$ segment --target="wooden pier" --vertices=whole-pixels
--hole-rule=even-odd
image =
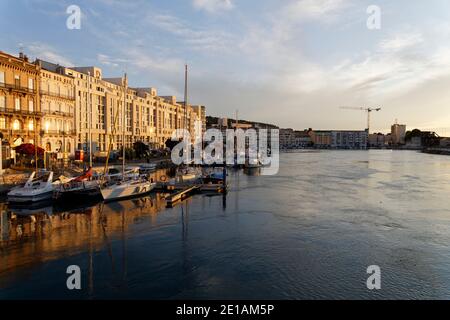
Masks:
[[[189,194],[200,189],[200,186],[196,185],[189,187],[170,195],[166,198],[166,201],[167,207],[171,207],[176,203],[181,200],[185,199]]]

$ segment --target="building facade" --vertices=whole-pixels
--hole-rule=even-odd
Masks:
[[[389,143],[389,142],[385,135],[381,133],[374,133],[369,135],[369,146],[372,148],[385,148]]]
[[[36,143],[50,153],[73,155],[77,149],[89,151],[92,146],[93,155],[106,153],[110,145],[112,150],[119,150],[124,146],[131,149],[136,141],[140,141],[154,148],[164,148],[167,140],[171,138],[174,130],[187,127],[194,141],[196,132],[206,132],[206,107],[201,105],[185,105],[173,96],[158,96],[156,88],[134,88],[125,82],[125,78],[103,78],[102,70],[96,66],[84,67],[68,67],[37,59],[34,63],[29,62],[27,57],[21,53],[18,58],[0,51],[0,130],[5,140],[13,147],[25,143]]]
[[[391,141],[393,145],[401,145],[405,144],[406,129],[406,125],[402,125],[395,123],[397,124],[392,125],[391,128]]]
[[[295,137],[294,130],[290,128],[286,128],[288,129],[280,129],[279,132],[279,144],[281,149],[288,149],[293,147]]]
[[[59,72],[54,72],[47,70],[52,68],[47,62],[38,60],[37,63],[41,66],[40,77],[40,88],[41,110],[43,115],[41,123],[41,136],[42,146],[48,153],[55,153],[59,156],[65,158],[74,154],[76,137],[75,126],[75,106],[74,79]],[[55,66],[54,71],[61,71]]]
[[[314,147],[317,148],[322,149],[331,148],[332,142],[332,133],[331,131],[321,130],[315,130],[310,133],[310,134]]]
[[[40,75],[40,66],[29,62],[27,57],[22,53],[17,57],[8,54],[0,51],[0,131],[11,148],[11,155],[3,155],[4,158],[15,158],[15,154],[11,147],[19,146],[23,143],[36,143],[40,144],[39,132],[42,115],[40,107],[39,81]]]
[[[331,148],[338,149],[353,149],[360,150],[367,149],[368,143],[368,134],[367,130],[363,131],[345,131],[339,130],[337,131],[332,131],[331,134],[332,138],[331,139]]]

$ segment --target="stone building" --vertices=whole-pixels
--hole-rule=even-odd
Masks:
[[[17,57],[0,51],[0,131],[3,135],[4,139],[11,147],[11,154],[3,155],[3,158],[15,158],[15,153],[12,148],[23,143],[35,143],[40,144],[39,134],[42,115],[40,107],[39,82],[40,74],[40,67],[34,63],[30,63],[26,55],[22,53]]]
[[[41,126],[42,147],[48,152],[57,154],[66,157],[73,155],[76,147],[75,142],[76,137],[75,126],[75,105],[74,82],[74,78],[63,74],[61,69],[57,66],[44,61],[36,60],[41,67],[40,76],[40,92],[42,117]],[[48,71],[50,68],[57,72]]]

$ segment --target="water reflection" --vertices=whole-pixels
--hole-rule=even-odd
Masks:
[[[226,197],[197,195],[166,210],[164,196],[158,194],[143,198],[114,203],[86,205],[76,208],[13,208],[1,207],[0,278],[0,298],[95,298],[180,299],[298,299],[449,298],[450,276],[449,268],[450,214],[449,198],[450,158],[410,152],[375,151],[365,152],[324,151],[315,153],[290,154],[281,156],[279,175],[273,176],[255,176],[239,170],[229,170],[230,189]],[[71,264],[80,265],[83,273],[83,292],[68,292],[65,286],[65,268]],[[367,265],[378,264],[383,269],[383,290],[373,293],[365,287]]]
[[[165,208],[165,201],[163,195],[155,194],[146,197],[107,204],[101,203],[88,207],[76,207],[67,211],[61,211],[58,207],[44,204],[40,207],[8,207],[2,203],[1,218],[1,235],[2,263],[0,267],[0,272],[32,263],[48,259],[61,252],[76,252],[89,243],[89,253],[105,244],[110,245],[109,238],[120,234],[124,243],[126,239],[127,224],[134,223],[143,217],[151,217]]]

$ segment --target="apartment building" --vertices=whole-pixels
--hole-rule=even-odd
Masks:
[[[361,131],[355,131],[338,130],[334,131],[331,131],[331,148],[340,149],[367,149],[368,143],[368,134],[367,130]]]
[[[332,131],[322,130],[315,130],[310,133],[310,135],[313,143],[316,148],[324,149],[329,148],[331,147],[332,141]]]
[[[107,111],[106,102],[106,88],[105,83],[102,79],[102,70],[97,67],[71,67],[65,69],[65,74],[74,78],[74,82],[76,103],[76,109],[74,117],[76,124],[75,128],[77,136],[77,148],[88,151],[91,144],[93,154],[107,151],[108,143],[107,126],[109,117],[113,116]]]
[[[400,145],[405,144],[406,129],[406,125],[402,125],[396,123],[391,126],[391,130],[392,144],[395,145]]]
[[[39,135],[40,125],[42,114],[40,108],[39,86],[40,68],[38,65],[29,62],[27,56],[22,53],[17,57],[11,55],[0,51],[0,131],[11,148],[11,154],[2,156],[5,158],[14,158],[15,154],[12,148],[23,143],[40,143]]]
[[[132,88],[123,77],[113,78],[103,78],[102,69],[94,66],[82,67],[67,67],[37,59],[33,64],[23,55],[16,57],[0,52],[0,131],[12,146],[27,142],[37,141],[47,152],[72,155],[79,149],[88,151],[91,145],[94,154],[107,152],[110,142],[113,150],[118,150],[124,145],[130,149],[136,141],[141,141],[155,148],[165,147],[165,142],[171,138],[174,130],[187,127],[193,139],[195,130],[206,131],[206,106],[185,106],[183,102],[177,102],[176,96],[158,96],[156,88]],[[124,131],[126,140],[122,139]],[[125,83],[127,90],[125,94]]]
[[[41,109],[43,116],[41,122],[41,128],[42,146],[48,153],[55,153],[63,157],[67,157],[74,154],[76,146],[75,142],[76,140],[75,121],[74,117],[75,113],[75,102],[74,81],[73,77],[64,75],[60,66],[45,61],[37,60],[37,64],[41,67],[40,74],[40,89]]]

